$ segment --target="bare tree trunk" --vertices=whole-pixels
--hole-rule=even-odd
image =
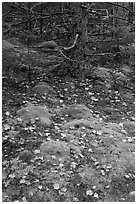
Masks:
[[[129,2],[129,9],[132,11],[130,12],[129,10],[128,20],[130,24],[131,22],[131,32],[134,28],[133,29],[134,16],[134,3],[133,2]]]
[[[129,23],[133,23],[133,2],[129,2],[129,8],[131,11],[132,12],[129,11],[128,19]]]
[[[76,19],[75,19],[77,23],[76,30],[77,33],[78,31],[79,37],[77,45],[77,52],[75,56],[76,59],[84,60],[86,56],[87,46],[86,41],[87,43],[87,11],[85,7],[82,7],[82,3],[78,2],[79,3],[73,3],[73,7],[76,13]]]
[[[112,36],[113,38],[115,34],[114,33],[114,23],[115,25],[114,20],[114,8],[112,6],[111,13],[112,17],[111,18],[111,26],[113,27]]]
[[[41,8],[40,13],[41,17],[40,22],[40,35],[44,34],[43,33],[43,20],[42,16],[43,10],[43,4],[41,4]]]
[[[29,9],[28,14],[28,30],[31,31],[32,31],[32,27],[31,16],[31,10],[30,12],[31,6],[31,2],[28,2],[28,11]]]

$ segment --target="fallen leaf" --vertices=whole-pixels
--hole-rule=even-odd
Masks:
[[[124,175],[125,178],[130,178],[130,176],[128,175]]]
[[[21,179],[20,182],[22,184],[26,183],[26,180],[25,179]]]
[[[98,198],[98,194],[96,193],[94,193],[94,198]]]
[[[74,197],[73,196],[73,201],[76,202],[78,202],[78,198]]]
[[[15,178],[15,175],[14,174],[10,174],[9,177],[10,178]]]
[[[93,191],[91,190],[87,190],[86,193],[86,195],[92,195],[93,193]]]
[[[34,154],[36,154],[40,153],[40,150],[36,149],[35,151],[34,149]]]
[[[94,186],[92,186],[93,189],[97,189],[96,188],[95,184]]]
[[[23,121],[22,118],[18,117],[17,120],[18,122],[22,122]]]
[[[128,142],[132,142],[133,141],[132,138],[128,138]]]
[[[6,115],[9,116],[10,115],[9,111],[6,111]]]
[[[76,164],[78,163],[72,162],[70,166],[72,168],[76,168]]]
[[[123,106],[127,106],[127,103],[125,102],[122,103]]]
[[[94,95],[94,93],[90,92],[88,92],[88,95]]]
[[[96,134],[100,136],[102,135],[102,131],[97,131]]]
[[[135,191],[133,191],[131,192],[130,193],[131,196],[135,196]]]
[[[62,188],[61,189],[62,192],[66,192],[67,190],[68,189],[64,187]]]
[[[4,125],[4,130],[9,130],[10,128],[11,127],[7,124]]]
[[[60,167],[62,168],[64,165],[63,163],[60,163],[59,166]]]
[[[40,190],[44,187],[41,185],[37,187],[39,188],[37,189],[41,189]]]
[[[23,202],[27,202],[27,201],[26,197],[23,197],[22,200]]]
[[[58,190],[60,187],[58,183],[54,183],[54,189]]]
[[[49,133],[45,133],[46,136],[49,136],[51,134]]]
[[[101,170],[101,173],[104,177],[105,173],[104,170]]]

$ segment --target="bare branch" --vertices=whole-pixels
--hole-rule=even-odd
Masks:
[[[109,17],[117,18],[118,19],[128,22],[130,24],[136,25],[134,24],[136,23],[130,22],[129,21],[129,20],[124,18],[112,15],[109,15]]]
[[[98,56],[111,55],[114,55],[114,53],[108,53],[110,52],[106,53],[108,52],[104,53],[97,53],[87,54],[87,56],[95,56],[93,55]],[[122,52],[116,52],[116,54],[120,54]]]
[[[35,13],[31,10],[33,9],[28,9],[28,8],[21,5],[20,3],[14,2],[14,6],[15,5],[21,9],[28,12]]]
[[[12,12],[12,9],[6,13],[2,16],[2,18],[6,17],[8,14]]]
[[[125,9],[133,14],[136,14],[134,12],[125,6],[123,6],[123,5],[110,2],[106,2],[108,3],[115,6],[120,7]]]
[[[65,47],[62,49],[66,50],[69,50],[75,47],[77,42],[78,36],[80,35],[76,34],[76,37],[75,37],[73,45],[69,47]]]

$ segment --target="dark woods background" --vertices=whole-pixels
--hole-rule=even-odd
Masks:
[[[78,39],[74,48],[65,52],[66,55],[73,59],[80,61],[86,60],[94,65],[111,63],[114,59],[115,62],[124,63],[124,59],[128,61],[127,63],[133,63],[134,60],[129,60],[133,51],[133,47],[135,31],[135,14],[134,16],[135,6],[133,2],[106,2],[68,2],[47,2],[43,3],[25,2],[6,2],[2,4],[3,8],[3,39],[10,37],[18,38],[21,42],[29,46],[45,41],[54,40],[60,47],[69,47],[73,44],[76,34],[78,34]],[[120,53],[116,55],[117,52],[122,52]]]

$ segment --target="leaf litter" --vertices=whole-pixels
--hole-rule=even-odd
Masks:
[[[122,98],[123,94],[119,91],[109,90],[107,97],[104,92],[100,92],[98,87],[102,88],[102,85],[95,86],[90,80],[83,80],[79,81],[71,78],[66,81],[60,78],[52,79],[48,87],[54,87],[57,91],[48,93],[46,97],[34,94],[32,97],[32,89],[35,80],[38,84],[40,79],[44,82],[45,75],[32,79],[32,85],[26,81],[19,83],[22,88],[17,87],[16,90],[11,85],[11,80],[5,74],[3,85],[4,89],[3,100],[5,101],[3,109],[4,113],[3,120],[3,201],[25,202],[54,201],[60,201],[61,196],[65,196],[61,199],[74,202],[113,201],[128,201],[135,196],[134,181],[135,183],[135,171],[134,167],[135,147],[134,123],[135,119],[134,114],[134,108],[131,104],[128,94]],[[96,76],[100,75],[109,80],[109,71],[104,68],[100,68],[95,73]],[[118,75],[118,80],[122,80],[123,75]],[[23,87],[27,87],[27,94]],[[38,86],[37,92],[41,91]],[[22,105],[16,106],[17,102]],[[10,98],[11,103],[7,103]],[[10,77],[17,78],[15,75]]]

